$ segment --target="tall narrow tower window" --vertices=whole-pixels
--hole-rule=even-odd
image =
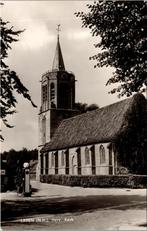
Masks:
[[[43,85],[45,86],[42,86],[42,98],[43,102],[47,101],[47,85]]]
[[[55,87],[54,83],[51,83],[50,88],[50,101],[51,101],[55,99]]]

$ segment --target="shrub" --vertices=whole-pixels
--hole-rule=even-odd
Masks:
[[[40,181],[44,183],[57,184],[71,186],[91,187],[108,187],[127,188],[145,188],[147,185],[147,176],[145,175],[98,175],[93,176],[87,175],[83,176],[65,175],[41,175],[40,177]]]

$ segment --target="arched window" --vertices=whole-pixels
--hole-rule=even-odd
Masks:
[[[50,101],[51,101],[55,99],[55,87],[54,83],[51,83],[50,88]]]
[[[90,155],[89,148],[87,146],[85,149],[85,164],[87,164],[85,165],[90,164]]]
[[[55,162],[53,161],[55,160],[54,157],[55,159],[54,154],[52,151],[51,158],[51,166],[55,166],[54,165]]]
[[[63,150],[61,153],[61,166],[64,166],[65,162],[65,154]]]
[[[73,155],[72,158],[72,175],[75,175],[75,170],[76,166],[75,161],[75,155]]]
[[[105,163],[106,159],[105,161],[105,149],[103,145],[100,145],[99,149],[100,155],[100,164],[101,164]]]
[[[46,119],[47,118],[43,117],[42,122],[42,143],[44,144],[46,141]]]

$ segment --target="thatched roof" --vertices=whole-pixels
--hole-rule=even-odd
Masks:
[[[134,109],[133,105],[137,102],[137,106],[141,104],[141,102],[146,102],[145,97],[141,94],[137,94],[132,97],[118,102],[93,111],[88,112],[68,119],[63,120],[57,129],[54,136],[51,141],[44,146],[41,151],[43,152],[68,148],[91,144],[98,143],[110,142],[116,139],[120,133],[127,129],[128,123],[126,124],[127,114]]]

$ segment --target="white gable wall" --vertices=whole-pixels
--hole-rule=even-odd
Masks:
[[[81,147],[80,146],[81,158],[81,175],[105,175],[114,174],[114,155],[113,150],[111,156],[108,155],[110,155],[108,147],[109,143],[102,143],[100,144],[90,145]],[[65,149],[63,150],[59,150],[58,152],[52,151],[54,152],[49,152],[48,161],[49,161],[48,166],[49,166],[48,173],[49,174],[55,174],[55,153],[58,155],[58,170],[56,174],[66,174],[66,156],[65,152],[68,151]],[[78,175],[78,165],[79,167],[78,160],[78,155],[79,155],[77,151],[79,147],[74,147],[76,148],[70,148],[69,151],[69,175]],[[44,169],[43,170],[43,174],[45,174],[45,165],[46,167],[45,158],[45,153],[43,159],[44,164],[43,165]],[[88,160],[86,155],[85,150],[88,150]],[[102,153],[100,149],[100,147],[102,148],[103,152],[103,159],[102,157]],[[92,160],[92,155],[96,155],[93,161]],[[111,161],[109,160],[110,156],[112,159]],[[111,162],[113,166],[110,166]],[[110,167],[112,167],[111,170],[110,172]],[[94,148],[94,149],[91,148],[95,147]],[[94,150],[96,151],[91,151]]]

